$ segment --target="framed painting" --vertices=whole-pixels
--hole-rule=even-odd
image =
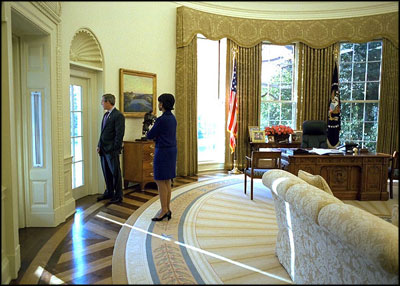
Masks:
[[[253,136],[252,132],[255,131],[260,130],[260,127],[258,126],[248,126],[250,141],[251,142],[253,141],[252,134]]]
[[[120,92],[121,112],[127,117],[138,117],[143,118],[147,112],[152,111],[154,115],[156,112],[156,94],[157,90],[156,81],[156,75],[157,74],[124,69],[120,68]]]
[[[265,131],[263,130],[253,130],[252,133],[252,142],[257,143],[262,143],[266,142],[265,139]]]

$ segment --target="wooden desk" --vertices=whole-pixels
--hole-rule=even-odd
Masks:
[[[284,167],[286,170],[297,176],[300,169],[315,175],[321,175],[327,182],[335,196],[342,200],[388,200],[387,184],[388,176],[388,167],[390,155],[381,153],[369,153],[357,155],[287,155],[282,153],[282,159]]]

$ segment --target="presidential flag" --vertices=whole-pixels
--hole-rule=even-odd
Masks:
[[[329,148],[333,148],[339,146],[339,134],[341,126],[340,119],[340,98],[338,78],[338,71],[337,66],[335,61],[334,74],[333,72],[332,84],[331,88],[330,101],[328,113],[328,117],[327,128],[328,126],[327,135],[327,144]]]
[[[234,60],[234,64],[232,80],[230,93],[229,100],[229,111],[227,125],[227,130],[230,134],[230,144],[231,154],[234,153],[236,145],[237,129],[238,128],[237,123],[238,106],[237,91],[237,87],[236,66],[236,60]]]

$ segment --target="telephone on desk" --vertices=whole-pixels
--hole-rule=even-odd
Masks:
[[[343,149],[347,152],[351,153],[353,152],[353,148],[357,148],[359,144],[351,142],[346,142],[346,143],[342,145],[337,147],[338,150],[342,149],[343,151]]]

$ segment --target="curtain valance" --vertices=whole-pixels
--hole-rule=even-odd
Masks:
[[[219,15],[200,11],[182,6],[177,8],[177,22],[176,39],[178,48],[188,45],[198,32],[211,40],[218,40],[226,37],[243,47],[252,47],[264,41],[268,41],[274,44],[284,45],[296,42],[302,42],[313,48],[324,48],[341,41],[362,42],[366,42],[383,38],[389,39],[393,43],[395,47],[398,47],[398,12],[367,16],[336,19],[306,20],[270,20],[250,19]]]

